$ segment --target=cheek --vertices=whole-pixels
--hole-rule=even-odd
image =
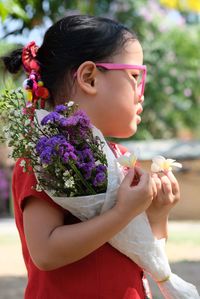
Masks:
[[[129,137],[135,133],[137,129],[136,108],[134,101],[135,96],[134,95],[134,91],[131,85],[126,81],[122,79],[121,81],[118,81],[118,85],[110,85],[105,82],[103,95],[101,103],[99,108],[99,112],[102,116],[102,120],[104,123],[104,125],[107,124],[107,128],[103,128],[106,130],[106,135],[118,137]]]

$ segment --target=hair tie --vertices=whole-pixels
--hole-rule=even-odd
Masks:
[[[23,48],[22,53],[22,62],[26,72],[27,72],[28,76],[28,77],[23,83],[23,87],[27,92],[27,98],[28,102],[31,102],[33,107],[33,111],[39,105],[37,105],[40,99],[40,108],[44,109],[45,107],[45,101],[49,96],[49,92],[47,88],[46,88],[41,80],[40,72],[40,67],[36,59],[37,52],[39,47],[36,45],[34,41],[33,41]]]

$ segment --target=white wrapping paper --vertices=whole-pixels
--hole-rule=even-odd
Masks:
[[[165,239],[158,240],[153,236],[149,222],[145,212],[136,217],[122,230],[111,239],[109,243],[118,250],[127,256],[152,276],[152,277],[157,283],[165,299],[196,299],[200,298],[195,286],[183,280],[179,277],[171,272],[170,266],[165,251]],[[85,221],[110,209],[115,204],[117,191],[124,176],[122,169],[118,164],[114,155],[100,131],[94,127],[93,130],[94,135],[99,136],[101,140],[105,142],[104,150],[108,163],[108,185],[106,193],[88,196],[72,197],[58,197],[52,196],[50,192],[46,191],[53,201],[69,211],[81,220]],[[44,110],[38,110],[36,111],[39,122],[48,112]]]

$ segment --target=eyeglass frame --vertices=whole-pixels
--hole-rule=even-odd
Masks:
[[[144,95],[145,83],[146,83],[147,69],[146,65],[139,65],[123,64],[107,63],[102,62],[98,63],[95,63],[96,66],[99,67],[105,68],[107,70],[124,70],[128,69],[137,70],[141,70],[143,71],[142,80],[140,84],[142,85],[140,97],[142,97]],[[76,78],[77,72],[75,72],[73,76],[73,78]]]
[[[109,63],[105,63],[101,62],[103,63],[95,63],[96,66],[102,67],[106,69],[107,70],[123,70],[128,69],[137,70],[141,70],[143,71],[142,80],[140,84],[142,85],[141,92],[140,96],[142,97],[144,95],[145,83],[146,83],[147,69],[146,65],[139,65],[121,64]]]

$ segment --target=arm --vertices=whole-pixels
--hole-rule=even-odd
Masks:
[[[24,228],[26,238],[29,251],[34,262],[40,269],[47,270],[52,270],[79,260],[98,248],[106,242],[119,231],[128,224],[131,219],[146,209],[150,204],[153,197],[152,195],[151,180],[147,173],[141,173],[140,181],[137,186],[132,187],[131,184],[134,177],[134,172],[130,171],[120,186],[116,205],[110,210],[99,216],[85,222],[69,225],[64,225],[64,216],[62,212],[54,208],[48,203],[37,198],[31,197],[28,199],[23,212]]]
[[[37,198],[31,197],[29,199],[23,214],[26,239],[31,256],[36,265],[43,270],[51,270],[74,262],[84,257],[102,245],[127,224],[127,221],[120,216],[115,209],[109,211],[88,221],[70,225],[64,225],[64,217],[63,212],[55,209],[48,203]]]

